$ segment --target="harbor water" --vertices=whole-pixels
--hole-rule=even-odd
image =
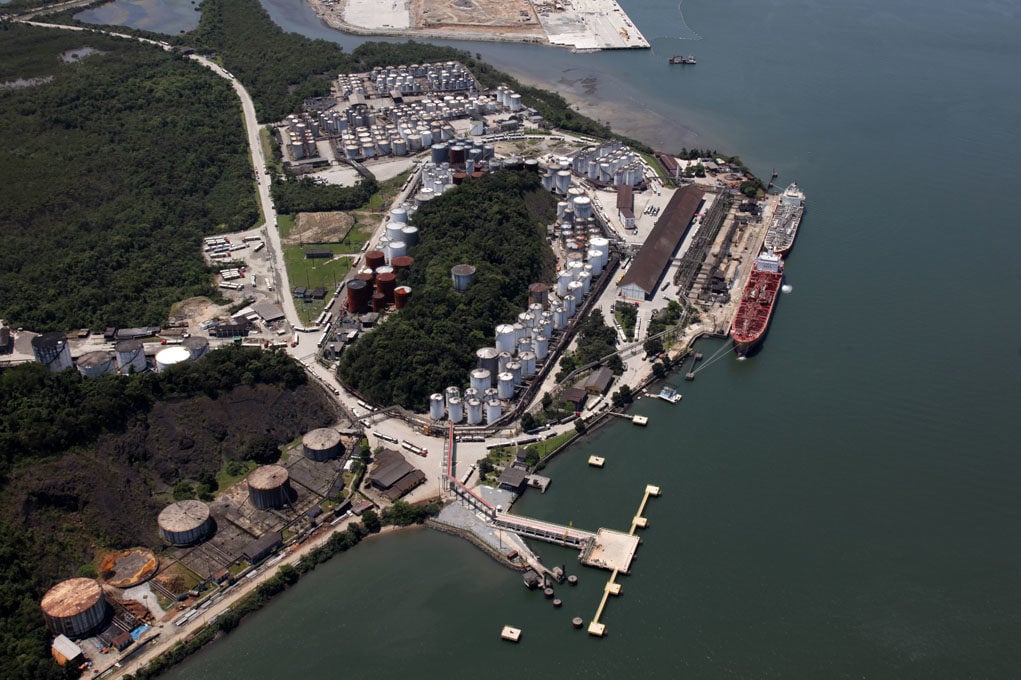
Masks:
[[[777,167],[782,185],[796,179],[808,196],[808,209],[787,269],[787,283],[763,349],[745,362],[726,352],[691,383],[673,380],[686,397],[678,406],[642,399],[634,408],[651,419],[646,429],[619,421],[597,432],[546,469],[554,481],[546,495],[528,492],[516,510],[591,530],[601,526],[626,530],[646,483],[659,484],[664,495],[651,501],[638,559],[604,616],[608,637],[598,640],[570,628],[571,617],[591,618],[607,574],[577,566],[576,553],[539,544],[544,563],[566,564],[582,584],[557,590],[566,605],[558,610],[468,543],[431,531],[408,532],[373,540],[328,563],[236,630],[170,672],[172,679],[218,678],[450,676],[458,670],[485,677],[1006,677],[1021,663],[1021,504],[1017,414],[1021,409],[1021,326],[1016,227],[1021,164],[1016,67],[1021,61],[1021,10],[1016,3],[798,0],[684,1],[682,18],[675,0],[621,1],[653,47],[651,51],[585,54],[511,44],[459,43],[497,66],[590,103],[595,116],[667,150],[706,145],[739,154],[760,177]],[[286,29],[355,46],[362,40],[326,29],[301,0],[263,0],[274,19]],[[519,646],[498,640],[504,624],[524,630]],[[695,54],[698,66],[668,66],[670,54]],[[592,452],[608,460],[600,471],[585,464]],[[699,348],[709,357],[722,345],[714,340]]]

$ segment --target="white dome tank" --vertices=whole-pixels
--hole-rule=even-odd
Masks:
[[[463,407],[463,403],[460,398],[455,397],[450,399],[447,405],[449,418],[452,423],[459,423],[464,419]]]
[[[500,352],[514,352],[514,343],[516,339],[514,326],[510,324],[502,324],[496,327],[496,349]]]
[[[93,378],[115,371],[114,353],[106,351],[101,350],[86,353],[77,360],[77,369],[84,377]]]
[[[445,403],[443,394],[439,393],[435,393],[430,396],[429,405],[430,418],[434,420],[440,420],[444,417]]]
[[[509,372],[503,372],[498,375],[498,381],[497,385],[498,389],[498,395],[500,399],[512,399],[514,396],[515,383],[513,374]]]
[[[507,364],[507,372],[511,374],[514,385],[520,384],[522,380],[522,366],[520,361],[512,361]]]
[[[553,314],[551,310],[543,313],[540,323],[536,330],[537,334],[545,336],[548,338],[552,333],[553,327]]]
[[[388,260],[391,261],[395,258],[407,255],[407,246],[406,242],[400,240],[390,241],[387,247]]]
[[[519,354],[519,358],[522,369],[522,377],[528,379],[533,378],[536,374],[537,364],[537,358],[535,353],[531,351],[524,351]]]
[[[456,386],[451,386],[446,388],[444,393],[446,405],[449,409],[450,400],[460,398],[460,391]]]
[[[473,398],[466,401],[467,421],[469,425],[477,425],[481,423],[483,419],[483,406],[481,401],[477,398]]]
[[[386,236],[392,241],[397,241],[402,239],[403,235],[403,230],[406,225],[406,223],[390,221],[386,226]]]
[[[486,402],[486,421],[490,424],[494,423],[502,417],[502,405],[498,399],[491,399]]]
[[[517,353],[519,356],[524,352],[528,352],[533,350],[533,340],[532,336],[528,336],[518,341],[517,346]]]
[[[587,196],[578,196],[573,199],[573,207],[577,219],[586,219],[592,215],[592,206],[591,199]]]
[[[408,216],[406,208],[398,206],[390,211],[390,221],[405,224],[408,222]]]
[[[526,337],[527,333],[525,325],[519,322],[514,324],[515,338],[515,346],[517,341],[524,337]]]
[[[557,293],[561,298],[567,295],[567,285],[573,280],[572,275],[568,270],[562,270],[558,273],[557,284]]]
[[[172,346],[159,351],[156,355],[156,371],[161,372],[172,366],[190,361],[191,355],[188,349],[182,346]]]
[[[592,274],[588,271],[583,271],[580,275],[578,281],[581,285],[582,294],[587,295],[591,288],[591,284]]]
[[[549,353],[549,338],[545,335],[539,335],[534,338],[534,350],[536,357],[539,361],[545,360]]]
[[[569,315],[568,315],[566,306],[561,305],[554,308],[553,323],[554,329],[558,330],[562,330],[566,328],[568,324]]]
[[[480,393],[491,386],[491,374],[490,370],[483,368],[478,368],[471,371],[470,378],[471,387],[475,389]]]
[[[599,251],[592,249],[587,250],[588,263],[592,265],[592,274],[597,276],[601,273],[603,268],[602,255]]]
[[[419,240],[419,230],[417,226],[408,225],[404,227],[403,226],[400,240],[404,241],[409,247],[417,244]]]
[[[511,352],[500,352],[498,355],[498,373],[502,373],[506,371],[506,366],[509,362],[513,360],[513,356]]]
[[[577,310],[577,298],[573,295],[569,295],[564,298],[564,301],[568,317],[573,317]]]
[[[568,297],[573,296],[576,301],[580,301],[584,295],[584,290],[583,292],[584,285],[579,279],[571,283],[568,288]],[[573,317],[573,312],[570,313]]]

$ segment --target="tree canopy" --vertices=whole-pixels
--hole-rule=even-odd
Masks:
[[[373,332],[365,335],[342,356],[338,371],[343,381],[377,404],[398,404],[415,409],[424,408],[428,395],[447,386],[466,384],[468,371],[475,365],[475,349],[492,344],[495,325],[512,320],[525,307],[529,283],[551,280],[553,256],[544,236],[544,223],[553,216],[554,198],[541,189],[537,175],[504,170],[466,183],[424,204],[413,217],[422,241],[410,250],[416,264],[398,280],[414,290],[410,303]],[[451,281],[451,266],[465,262],[477,267],[473,283],[463,294],[454,291]]]

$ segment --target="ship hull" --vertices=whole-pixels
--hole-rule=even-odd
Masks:
[[[751,273],[747,282],[731,328],[731,335],[736,353],[740,356],[746,356],[759,345],[767,331],[773,315],[783,278],[783,268],[778,253],[761,256],[756,262],[756,267]]]

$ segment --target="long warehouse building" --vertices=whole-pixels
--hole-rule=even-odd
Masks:
[[[618,283],[618,293],[624,297],[641,300],[651,296],[674,254],[687,233],[692,221],[703,201],[704,190],[696,185],[689,185],[678,190],[672,197],[627,271]]]

